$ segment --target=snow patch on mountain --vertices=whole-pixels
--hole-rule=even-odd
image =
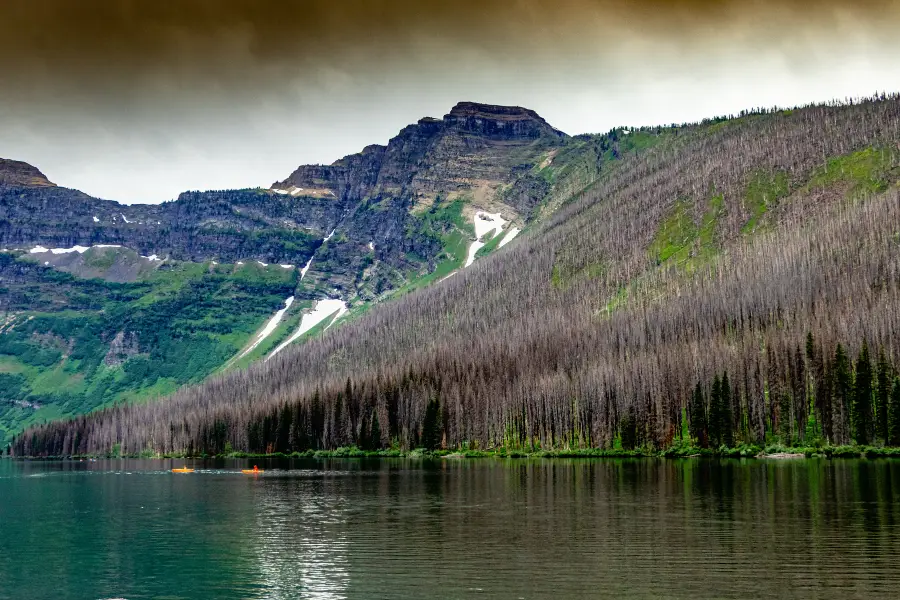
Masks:
[[[508,222],[501,217],[501,213],[488,213],[481,211],[475,213],[473,222],[477,239],[470,244],[464,268],[469,266],[474,262],[477,252],[486,244],[482,240],[487,234],[493,231],[493,236],[501,235],[503,228]]]
[[[279,324],[285,313],[290,307],[294,301],[294,296],[290,296],[285,301],[284,307],[276,312],[265,325],[261,332],[257,336],[253,343],[238,357],[241,358],[254,350],[263,341],[273,333]]]
[[[285,341],[273,350],[266,359],[266,362],[283,349],[322,322],[328,317],[337,313],[332,321],[332,325],[343,313],[347,311],[347,307],[343,300],[337,299],[325,299],[317,301],[312,311],[303,315],[299,328]]]
[[[516,227],[513,227],[508,230],[506,234],[497,246],[501,248],[507,244],[511,241],[520,233],[520,229]]]
[[[326,331],[329,328],[342,316],[349,310],[346,304],[343,302],[340,308],[331,321],[325,328]]]
[[[76,245],[71,248],[59,248],[51,249],[52,254],[63,254],[75,252],[81,254],[87,251],[90,248],[88,247]]]
[[[124,246],[105,244],[99,244],[90,247],[77,245],[70,248],[57,248],[49,249],[40,245],[36,246],[29,251],[32,254],[51,253],[55,255],[74,253],[82,254],[93,248],[121,248]],[[151,262],[163,262],[164,259],[155,254],[148,255],[150,256],[141,255],[141,258],[145,259]]]
[[[501,218],[501,213],[495,213],[493,214],[480,211],[475,213],[474,222],[476,237],[479,240],[492,230],[495,232],[494,235],[499,235],[503,227],[508,221]]]
[[[43,253],[50,252],[54,254],[63,254],[75,252],[80,254],[85,252],[91,248],[77,245],[70,248],[60,248],[48,249],[40,245],[35,247],[30,250],[31,254]]]
[[[471,243],[468,249],[468,253],[464,268],[470,266],[474,262],[477,252],[486,244],[482,242],[477,240]]]
[[[310,267],[314,257],[310,257],[310,258],[306,264],[302,269],[301,267],[301,281],[305,276]]]

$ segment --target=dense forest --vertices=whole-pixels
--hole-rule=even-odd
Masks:
[[[646,152],[624,155],[597,182],[505,248],[442,282],[377,307],[357,320],[261,364],[183,390],[160,402],[111,407],[76,419],[33,428],[15,439],[10,449],[16,456],[159,452],[163,453],[286,452],[354,445],[367,448],[665,448],[686,438],[703,447],[779,441],[784,444],[900,444],[900,175],[900,96],[882,96],[868,100],[781,110],[753,110],[734,118],[664,128],[670,135]]]

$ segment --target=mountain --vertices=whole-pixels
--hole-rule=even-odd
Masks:
[[[109,408],[87,417],[32,430],[12,444],[14,453],[45,455],[121,452],[219,453],[228,448],[254,452],[291,452],[340,446],[553,449],[793,443],[828,444],[899,442],[890,437],[888,423],[900,422],[900,401],[887,402],[900,348],[900,245],[900,96],[884,96],[859,103],[752,112],[685,126],[612,132],[601,138],[567,139],[551,159],[562,174],[575,171],[588,147],[594,149],[596,182],[565,200],[553,199],[553,176],[548,201],[509,203],[530,230],[506,249],[482,259],[448,279],[372,308],[352,321],[264,362],[185,388],[161,402]],[[283,191],[315,183],[342,196],[355,186],[342,169],[386,154],[377,147],[314,177],[304,169],[274,187]],[[358,189],[395,189],[395,178],[373,176]],[[428,186],[413,175],[399,186],[403,189],[424,193]],[[555,148],[536,155],[547,162]],[[636,152],[620,152],[625,139]],[[457,132],[453,118],[441,125]],[[449,180],[432,174],[422,181]],[[613,140],[617,146],[595,152]]]
[[[887,403],[900,350],[900,229],[900,96],[884,96],[861,102],[754,111],[695,124],[608,134],[641,148],[598,165],[596,182],[547,211],[540,207],[556,200],[509,205],[532,215],[528,235],[449,279],[375,307],[343,326],[277,355],[274,359],[185,388],[164,401],[109,408],[90,416],[31,430],[12,444],[17,456],[123,452],[219,453],[229,448],[254,452],[292,452],[341,446],[473,449],[673,448],[712,445],[899,443],[888,424],[900,421],[900,396]],[[354,187],[341,173],[347,161],[314,181],[334,192]],[[275,186],[286,191],[313,182],[308,170]],[[553,155],[553,164],[581,164],[566,144]],[[577,148],[604,143],[592,137]]]
[[[384,146],[373,145],[328,165],[301,166],[286,178],[265,188],[182,193],[176,200],[154,205],[128,204],[104,200],[52,183],[34,166],[8,159],[0,162],[0,423],[0,443],[28,425],[85,413],[100,407],[157,398],[219,372],[240,369],[362,315],[373,306],[442,280],[494,251],[545,218],[628,155],[646,150],[671,134],[655,130],[570,137],[550,126],[532,110],[463,102],[440,119],[425,118],[403,129]]]

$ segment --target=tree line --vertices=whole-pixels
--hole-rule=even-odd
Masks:
[[[781,385],[771,385],[767,391],[766,430],[789,445],[815,443],[868,445],[877,443],[888,446],[900,446],[900,378],[882,349],[876,363],[872,361],[867,343],[863,340],[860,352],[854,364],[841,343],[831,353],[817,345],[813,333],[808,333],[804,351],[799,347],[783,358],[788,362],[787,380]],[[733,446],[736,440],[753,443],[763,441],[750,434],[748,408],[737,382],[732,383],[726,371],[720,377],[717,373],[707,389],[698,381],[686,412],[691,438],[703,447]]]

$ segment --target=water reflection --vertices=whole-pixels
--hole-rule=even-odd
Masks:
[[[269,598],[348,599],[386,597],[402,600],[428,598],[738,598],[761,597],[828,598],[892,598],[900,587],[899,462],[881,461],[534,460],[352,461],[267,462],[264,476],[242,477],[239,462],[195,463],[193,476],[172,476],[169,463],[157,461],[115,461],[86,464],[0,462],[0,590],[0,597],[23,598]]]
[[[326,474],[316,478],[267,478],[259,494],[253,545],[257,553],[266,597],[276,600],[302,598],[313,600],[341,600],[345,598],[350,579],[348,568],[349,541],[345,531],[347,524],[344,510],[347,500],[342,495],[339,485],[335,485],[330,476]]]

